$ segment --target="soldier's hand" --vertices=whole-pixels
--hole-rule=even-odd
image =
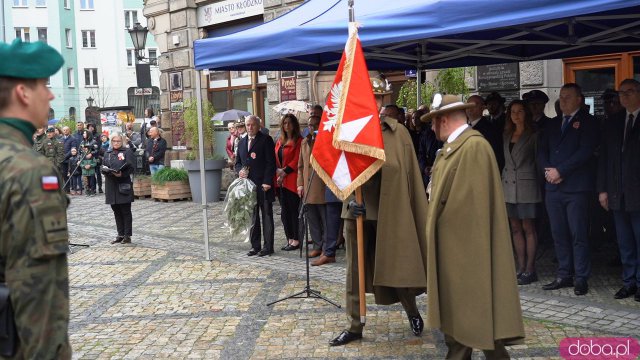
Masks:
[[[350,213],[353,217],[364,216],[366,213],[366,209],[364,204],[358,204],[355,200],[351,200],[348,204],[348,209]]]

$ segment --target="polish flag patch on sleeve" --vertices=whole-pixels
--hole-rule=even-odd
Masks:
[[[57,176],[42,176],[42,189],[46,191],[59,190],[60,188],[58,178]]]

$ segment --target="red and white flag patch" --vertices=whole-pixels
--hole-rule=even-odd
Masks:
[[[46,191],[59,190],[60,188],[58,178],[57,176],[43,176],[42,179],[42,189]]]

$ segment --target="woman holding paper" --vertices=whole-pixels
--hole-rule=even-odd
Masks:
[[[103,164],[101,169],[103,174],[105,174],[105,200],[106,204],[110,204],[114,213],[118,236],[110,243],[130,243],[132,232],[132,221],[131,204],[134,200],[131,176],[134,170],[134,156],[130,149],[123,146],[123,135],[117,134],[112,136],[110,142],[112,149],[107,151],[104,156]]]

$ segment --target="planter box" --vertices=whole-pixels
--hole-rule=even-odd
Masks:
[[[162,185],[151,184],[151,194],[152,198],[162,200],[170,200],[187,199],[191,198],[191,193],[190,188],[188,182],[176,181],[168,182]]]
[[[133,188],[134,196],[139,197],[146,197],[151,195],[151,179],[148,177],[134,177],[133,186]]]

